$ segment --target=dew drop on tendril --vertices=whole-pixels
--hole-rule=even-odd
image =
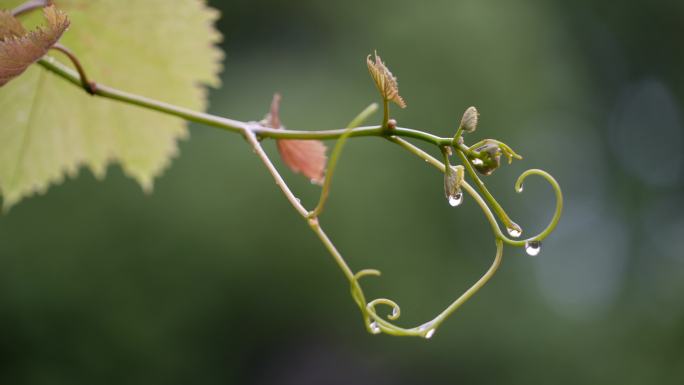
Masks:
[[[379,334],[381,331],[381,330],[376,321],[372,321],[369,325],[369,326],[371,333],[375,334]]]
[[[507,231],[510,236],[514,238],[517,238],[521,236],[521,230],[518,228],[513,227],[509,227],[508,229],[507,227]]]
[[[520,186],[516,189],[518,193],[522,193],[523,191],[523,186],[521,183]]]
[[[396,307],[394,307],[391,313],[390,318],[392,318],[393,319],[398,317],[399,315],[399,309]]]
[[[426,333],[424,337],[425,339],[429,339],[434,335],[435,331],[435,329],[429,329]]]
[[[451,206],[454,207],[458,206],[462,203],[463,199],[463,195],[460,191],[459,193],[457,193],[448,197],[448,201]]]
[[[483,164],[483,161],[482,160],[478,158],[474,158],[472,161],[472,164],[476,166],[479,166]]]
[[[539,254],[541,250],[541,242],[539,241],[527,241],[525,244],[525,249],[528,255],[533,256],[535,256]]]

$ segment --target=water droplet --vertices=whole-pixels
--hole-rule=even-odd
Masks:
[[[434,335],[435,331],[435,329],[431,329],[427,331],[424,337],[425,339],[429,339]]]
[[[462,203],[463,199],[463,194],[460,192],[450,196],[449,195],[448,200],[449,204],[453,207],[459,206]]]
[[[518,193],[524,192],[523,191],[523,186],[521,183],[520,186],[516,189]]]
[[[381,333],[381,330],[379,326],[376,321],[374,321],[369,324],[369,327],[372,334],[377,334]]]
[[[527,241],[525,244],[525,249],[528,255],[533,256],[535,256],[539,254],[541,250],[541,242],[539,241]]]
[[[520,237],[522,232],[520,228],[518,227],[509,227],[511,228],[507,228],[507,231],[510,236],[514,238],[516,238]]]
[[[478,166],[483,165],[483,161],[482,160],[478,158],[475,158],[472,160],[472,164],[476,166]]]
[[[394,307],[390,316],[389,317],[389,318],[394,319],[398,317],[399,315],[399,309],[400,308]]]

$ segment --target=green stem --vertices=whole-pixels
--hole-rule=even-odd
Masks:
[[[452,142],[452,146],[455,147],[459,145],[459,138],[461,138],[463,138],[462,137],[463,129],[464,128],[460,127],[457,130],[457,131],[453,138]],[[462,139],[461,140],[462,143]]]
[[[329,159],[325,175],[325,179],[323,184],[319,201],[316,207],[309,215],[310,218],[317,218],[322,212],[329,195],[330,187],[336,166],[347,138],[348,138],[353,128],[354,128],[361,124],[371,115],[377,110],[377,103],[372,103],[362,111],[349,123],[345,133],[338,139]]]
[[[304,219],[307,219],[310,227],[319,238],[330,253],[346,277],[351,283],[354,279],[354,274],[332,242],[323,231],[317,219],[312,219],[308,218],[308,211],[300,202],[292,192],[268,157],[255,134],[248,130],[244,132],[245,138],[262,161],[272,175],[277,184],[280,188],[291,204]]]
[[[502,260],[503,250],[503,242],[500,238],[495,240],[496,248],[496,253],[492,264],[482,277],[451,304],[441,313],[431,321],[423,326],[423,328],[430,327],[434,328],[438,326],[485,285],[494,275],[500,266]]]
[[[264,127],[255,122],[244,122],[200,112],[126,92],[98,83],[94,91],[95,95],[175,116],[185,120],[207,125],[238,133],[248,130],[253,132],[260,138],[289,139],[336,139],[344,135],[347,130],[343,129],[316,131],[304,131],[276,129]],[[37,61],[43,67],[77,86],[82,87],[82,82],[78,73],[50,57],[46,57]],[[444,138],[417,130],[398,127],[392,131],[392,135],[404,137],[410,137],[440,146],[450,145],[453,138]],[[386,132],[382,126],[367,126],[355,128],[349,133],[349,137],[375,136],[380,137],[385,136]]]
[[[288,186],[277,170],[264,150],[255,134],[249,130],[245,130],[243,134],[245,138],[262,161],[273,177],[276,183],[288,200],[301,216],[305,218],[307,217],[308,213],[307,209],[302,205],[300,201],[289,188]]]
[[[389,100],[385,99],[383,99],[383,116],[382,127],[385,132],[388,130],[389,114]]]
[[[460,149],[456,149],[457,152],[469,174],[478,188],[492,207],[504,225],[508,229],[512,228],[519,229],[519,227],[516,223],[512,221],[503,208],[488,190],[473,168],[469,160],[466,156]]]
[[[523,240],[513,240],[504,235],[500,229],[495,217],[484,200],[471,185],[464,181],[462,182],[461,186],[476,202],[480,207],[485,215],[496,238],[500,239],[504,242],[513,246],[520,247],[525,246],[526,242],[533,241],[540,241],[546,238],[556,227],[562,213],[563,205],[563,197],[561,188],[557,181],[549,174],[543,170],[535,169],[531,169],[522,173],[518,178],[515,184],[515,190],[519,193],[523,192],[522,185],[527,176],[537,175],[542,177],[548,181],[554,191],[556,202],[555,210],[551,220],[547,226],[543,231],[536,235]],[[413,145],[404,139],[393,137],[387,139],[394,142],[425,161],[443,173],[446,169],[444,164],[421,149]]]
[[[59,43],[57,43],[50,48],[62,52],[66,56],[67,56],[72,63],[76,69],[79,75],[81,81],[81,85],[84,90],[91,95],[94,95],[95,93],[96,84],[89,81],[85,71],[79,60],[73,52],[64,46]]]
[[[496,237],[503,240],[508,243],[516,241],[507,240],[504,234],[500,231],[498,224],[494,215],[489,208],[486,203],[473,187],[465,181],[462,180],[461,187],[469,193],[480,207],[488,220],[493,231]],[[444,164],[421,149],[403,139],[394,137],[390,137],[389,140],[399,145],[436,168],[442,173],[446,172],[446,168]]]

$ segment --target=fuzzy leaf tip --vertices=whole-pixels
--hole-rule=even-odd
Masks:
[[[58,42],[60,38],[69,25],[69,20],[66,14],[52,6],[47,6],[43,10],[47,25],[27,33],[16,18],[4,10],[0,16],[0,68],[0,86],[4,85],[12,79],[20,75],[32,64],[46,54],[51,47]]]
[[[400,95],[398,88],[398,83],[396,79],[377,53],[376,51],[374,54],[374,61],[369,54],[367,57],[367,64],[370,74],[373,79],[375,84],[383,99],[396,103],[399,107],[404,108],[406,107],[406,103]]]

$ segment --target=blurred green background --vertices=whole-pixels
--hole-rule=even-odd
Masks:
[[[550,188],[540,179],[530,179],[523,194],[513,193],[514,179],[526,168],[543,168],[555,176],[563,187],[567,206],[556,232],[544,242],[542,253],[533,259],[519,249],[506,248],[503,265],[493,280],[428,340],[367,335],[344,278],[324,249],[283,197],[262,165],[238,136],[193,124],[191,139],[181,143],[181,155],[147,196],[115,166],[101,183],[86,171],[43,196],[30,198],[0,217],[0,384],[681,384],[684,378],[684,165],[682,124],[684,3],[680,1],[425,1],[210,1],[224,13],[219,23],[227,56],[222,89],[212,90],[210,112],[244,120],[261,119],[275,90],[283,94],[282,119],[290,129],[339,129],[377,96],[364,64],[365,56],[376,48],[398,78],[408,109],[392,111],[401,125],[452,136],[464,108],[475,104],[481,112],[480,129],[466,140],[490,137],[505,141],[526,158],[485,179],[493,192],[528,235],[544,228],[555,204]],[[404,151],[374,137],[348,142],[322,223],[354,269],[379,268],[384,276],[364,281],[370,297],[387,296],[402,305],[401,324],[411,326],[429,319],[478,278],[490,263],[495,248],[486,222],[471,198],[455,210],[444,201],[441,175]],[[319,190],[277,163],[304,203],[313,206]],[[272,141],[264,146],[275,155]]]

